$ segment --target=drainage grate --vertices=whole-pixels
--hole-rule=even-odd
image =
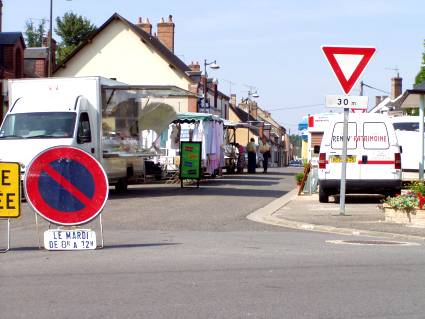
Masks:
[[[418,246],[421,244],[409,242],[388,241],[380,240],[329,240],[325,242],[336,244],[360,245],[388,245],[393,246],[397,245],[402,246]]]

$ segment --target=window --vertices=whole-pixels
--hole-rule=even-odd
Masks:
[[[331,148],[334,149],[338,150],[343,148],[343,122],[337,122],[334,126],[331,139]],[[353,122],[349,122],[348,125],[347,148],[348,149],[356,149],[357,147],[357,123]]]
[[[358,137],[363,141],[363,149],[389,149],[389,139],[386,124],[382,122],[365,122],[363,125],[363,136]]]
[[[82,112],[84,113],[81,113],[78,125],[78,131],[77,142],[80,144],[87,143],[91,142],[91,132],[90,125],[89,116],[87,112]]]
[[[394,129],[397,130],[402,131],[406,131],[419,132],[419,123],[417,122],[402,122],[400,123],[393,123]]]
[[[0,132],[0,138],[16,139],[27,138],[71,138],[74,132],[76,113],[72,112],[40,112],[36,113],[21,113],[11,114],[6,117]]]

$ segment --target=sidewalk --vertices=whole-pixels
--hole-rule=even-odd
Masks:
[[[373,196],[367,197],[351,196],[346,198],[345,216],[340,215],[340,205],[334,202],[324,203],[320,203],[317,194],[297,196],[297,190],[293,190],[287,194],[277,199],[268,205],[249,215],[248,219],[260,222],[286,227],[304,230],[325,232],[349,235],[358,235],[382,237],[404,240],[414,240],[425,241],[425,227],[415,227],[407,225],[388,223],[384,222],[384,214],[378,207],[381,198]]]

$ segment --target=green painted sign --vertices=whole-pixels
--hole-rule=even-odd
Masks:
[[[180,157],[181,155],[180,164],[180,180],[187,179],[192,179],[201,180],[201,158],[202,142],[181,142],[180,147]]]

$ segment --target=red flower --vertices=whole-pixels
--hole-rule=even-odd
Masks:
[[[425,204],[425,196],[421,196],[423,195],[420,193],[418,193],[416,194],[418,199],[419,199],[419,208],[422,209],[423,209],[423,207]]]

